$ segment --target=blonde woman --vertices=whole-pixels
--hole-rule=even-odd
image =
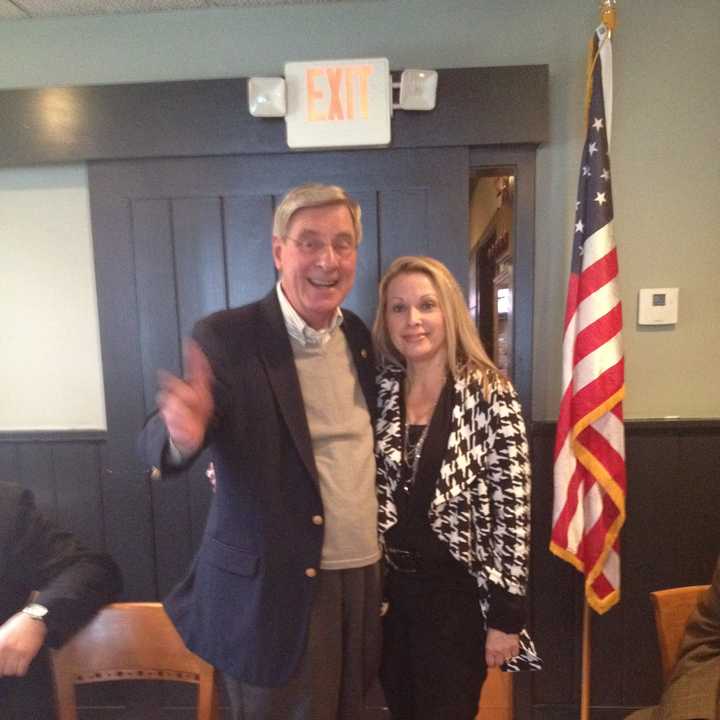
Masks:
[[[497,370],[482,346],[456,281],[443,264],[429,257],[401,257],[393,262],[382,279],[373,335],[383,363],[378,376],[379,417],[377,421],[379,526],[387,568],[386,595],[390,606],[384,618],[384,652],[381,679],[394,720],[470,720],[476,716],[478,699],[487,667],[499,666],[519,654],[519,632],[524,626],[529,530],[529,462],[524,424],[514,388]]]

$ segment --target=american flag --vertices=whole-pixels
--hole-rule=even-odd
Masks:
[[[609,155],[612,87],[612,56],[610,34],[603,24],[594,33],[586,135],[579,180],[563,343],[563,392],[558,420],[554,459],[554,501],[551,551],[569,562],[585,575],[585,591],[588,604],[599,613],[605,612],[620,599],[619,534],[625,518],[625,498],[626,482],[622,401],[624,396],[624,361],[621,337],[622,318],[617,279],[618,263],[613,233],[613,209]]]

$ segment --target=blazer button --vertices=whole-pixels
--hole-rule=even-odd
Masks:
[[[155,466],[154,465],[151,469],[150,474],[150,478],[154,480],[158,480],[161,476],[161,472],[159,468]]]
[[[365,359],[367,359],[368,355],[367,349],[363,348],[360,353],[362,358]]]
[[[305,575],[309,578],[313,578],[317,576],[317,571],[316,569],[311,567],[312,568],[307,568],[305,571]]]
[[[312,523],[315,525],[319,526],[323,524],[324,522],[323,517],[319,515],[315,515],[313,516],[312,517]]]

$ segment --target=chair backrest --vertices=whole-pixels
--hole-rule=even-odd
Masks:
[[[668,681],[678,658],[680,647],[689,616],[696,607],[700,595],[708,589],[709,585],[698,585],[661,590],[650,593],[654,611],[664,682]]]
[[[96,616],[60,649],[51,653],[59,720],[77,720],[75,685],[89,683],[123,680],[145,680],[182,682],[198,684],[197,720],[217,720],[217,703],[213,667],[187,649],[160,603],[115,603],[103,607]]]

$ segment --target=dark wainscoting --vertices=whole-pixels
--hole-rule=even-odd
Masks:
[[[649,593],[656,589],[709,582],[720,548],[720,420],[676,420],[668,421],[630,421],[626,423],[626,450],[628,477],[627,518],[621,537],[622,571],[621,602],[603,616],[592,614],[591,709],[593,717],[614,720],[624,717],[633,709],[656,703],[661,691],[661,671]],[[562,720],[579,717],[582,609],[582,575],[548,551],[552,514],[552,469],[555,423],[534,423],[531,433],[533,466],[533,529],[530,590],[532,625],[537,644],[545,663],[545,670],[529,679],[532,717]]]
[[[628,475],[628,518],[622,536],[622,596],[620,604],[603,616],[592,616],[592,716],[606,720],[618,720],[637,707],[654,703],[659,697],[662,677],[648,592],[659,588],[708,582],[720,548],[720,420],[631,421],[626,424]],[[166,492],[150,482],[125,496],[103,472],[104,433],[0,433],[0,479],[19,482],[35,491],[39,505],[62,525],[77,533],[87,544],[100,549],[112,549],[121,566],[133,565],[139,558],[124,556],[122,546],[115,537],[118,518],[144,518],[154,525],[159,521],[152,507]],[[582,576],[547,550],[551,524],[554,423],[534,423],[531,432],[534,480],[532,558],[530,595],[533,636],[545,661],[545,670],[517,680],[516,716],[558,720],[577,718],[580,690]],[[85,718],[126,718],[118,690],[85,698]],[[148,547],[145,555],[146,571],[153,579],[143,594],[143,599],[157,599],[157,589],[171,581],[156,568],[156,547]],[[155,689],[166,699],[166,717],[187,717],[186,697],[167,688]],[[190,532],[190,519],[184,513],[174,519],[180,532]],[[132,696],[143,705],[148,695]],[[137,507],[138,497],[145,498],[145,507]]]
[[[0,481],[18,483],[33,490],[39,508],[58,524],[75,532],[83,542],[93,548],[104,550],[106,546],[101,465],[101,451],[105,436],[105,432],[4,432],[0,433]]]

